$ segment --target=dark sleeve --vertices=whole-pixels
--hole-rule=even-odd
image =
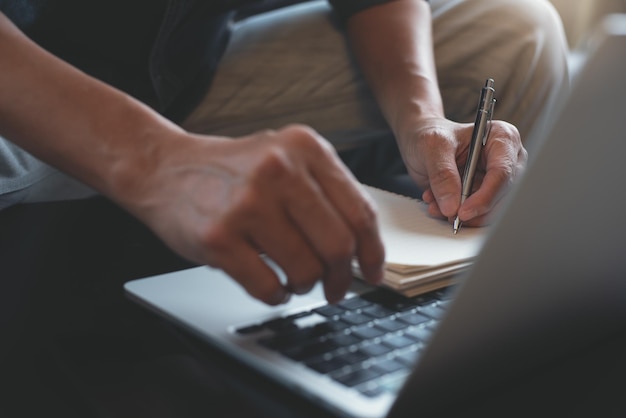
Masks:
[[[394,0],[328,0],[339,17],[342,22],[345,22],[349,17],[362,10],[366,9],[370,7],[389,2]]]

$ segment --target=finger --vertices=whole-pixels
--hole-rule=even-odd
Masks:
[[[376,213],[372,202],[364,193],[354,178],[341,162],[332,149],[323,139],[311,131],[311,136],[303,139],[298,149],[304,152],[304,156],[310,171],[311,181],[306,187],[310,188],[310,196],[317,196],[321,199],[318,216],[322,223],[306,223],[308,228],[314,227],[310,234],[326,244],[327,248],[320,248],[318,244],[314,245],[320,251],[327,267],[324,282],[325,292],[329,300],[337,301],[343,297],[353,279],[351,264],[352,257],[356,254],[365,280],[378,284],[382,279],[384,259],[384,250],[378,229]],[[326,226],[325,233],[320,237],[320,225]],[[303,200],[293,204],[312,206]]]
[[[285,272],[287,279],[286,288],[291,292],[297,294],[307,293],[324,274],[324,265],[316,252],[303,235],[298,226],[293,223],[290,215],[278,208],[267,213],[263,217],[255,216],[255,220],[246,229],[258,247],[274,261]]]
[[[458,215],[461,221],[465,223],[475,218],[485,215],[491,211],[496,202],[498,189],[495,184],[489,184],[489,178],[481,173],[477,173],[475,178],[472,192],[459,208]]]
[[[485,218],[492,215],[500,204],[505,195],[507,190],[511,187],[516,176],[511,174],[512,172],[506,169],[492,169],[485,174],[480,184],[479,189],[468,198],[463,204],[459,210],[459,217],[465,222],[476,220],[473,224],[485,224]]]
[[[270,305],[277,305],[286,302],[289,298],[290,294],[282,284],[277,273],[261,258],[257,250],[246,240],[242,238],[233,238],[234,234],[230,230],[226,239],[217,238],[215,233],[208,245],[211,249],[211,265],[223,270],[237,282],[253,297]]]
[[[342,299],[352,281],[351,261],[356,247],[354,234],[312,174],[312,165],[319,165],[321,170],[333,171],[334,161],[328,160],[326,146],[320,137],[311,130],[300,127],[288,127],[279,131],[268,139],[275,142],[274,146],[267,148],[262,163],[258,165],[254,173],[252,191],[245,196],[250,202],[241,202],[242,207],[248,207],[249,214],[238,219],[244,219],[256,216],[267,217],[268,213],[255,213],[255,205],[263,205],[263,200],[272,200],[276,202],[281,212],[318,258],[323,268],[322,276],[327,299],[332,302]],[[255,239],[267,246],[272,247],[264,236],[267,232],[255,234]],[[283,249],[274,253],[275,258]]]
[[[434,196],[431,189],[426,189],[422,196],[422,200],[427,206],[428,215],[435,218],[448,219],[452,222],[452,217],[448,217],[444,216],[440,209]]]
[[[429,204],[436,200],[435,199],[432,190],[429,188],[428,188],[423,192],[422,196],[422,200],[426,203]]]
[[[426,158],[426,168],[428,175],[430,189],[440,211],[443,216],[448,218],[456,215],[460,204],[461,188],[461,180],[455,157],[454,151],[441,148],[435,153]]]
[[[464,222],[489,214],[494,208],[503,196],[505,191],[510,188],[519,172],[522,172],[526,159],[526,151],[520,146],[516,146],[516,142],[505,136],[499,135],[490,139],[490,146],[485,150],[486,172],[482,173],[482,178],[478,180],[478,187],[463,204],[459,209],[459,216]]]
[[[318,185],[311,181],[302,185],[298,198],[291,196],[288,203],[288,210],[289,216],[300,228],[314,252],[318,255],[324,267],[323,279],[326,298],[332,303],[339,301],[343,298],[352,280],[351,260],[356,251],[356,241],[351,230],[337,210]]]
[[[357,240],[356,254],[360,270],[363,276],[364,280],[372,284],[379,284],[383,281],[385,254],[384,247],[378,226],[375,204],[369,195],[360,187],[351,188],[350,191],[355,194],[352,199],[352,207],[346,206],[342,211],[345,215],[348,222],[356,235]],[[348,206],[349,202],[341,202],[340,205],[343,203]]]
[[[346,168],[337,159],[332,166],[331,170],[315,167],[314,174],[325,194],[355,236],[355,253],[364,279],[370,283],[377,284],[381,282],[383,277],[384,257],[384,248],[379,230],[376,209],[373,200],[352,176]]]
[[[484,215],[478,216],[463,223],[463,227],[478,227],[487,225],[491,223],[494,218],[493,214],[497,212],[499,207],[502,205],[502,200],[500,199],[493,205],[491,211],[490,211]]]

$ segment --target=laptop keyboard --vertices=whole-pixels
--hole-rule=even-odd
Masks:
[[[329,377],[341,384],[354,388],[365,395],[373,397],[385,392],[397,392],[410,372],[425,344],[444,312],[448,299],[446,290],[439,290],[410,299],[386,289],[380,288],[359,296],[352,297],[334,305],[327,305],[293,315],[238,329],[239,334],[251,334],[266,330],[257,341],[262,345]]]

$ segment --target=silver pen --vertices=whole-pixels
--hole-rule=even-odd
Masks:
[[[473,182],[481,151],[486,142],[489,133],[495,102],[494,96],[495,92],[493,79],[489,78],[481,91],[478,109],[476,117],[467,159],[462,180],[461,206],[472,191]],[[456,234],[462,225],[458,215],[454,218],[453,229],[453,233]]]

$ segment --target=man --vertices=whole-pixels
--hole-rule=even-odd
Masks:
[[[164,1],[82,2],[0,1],[0,35],[0,134],[3,138],[0,187],[5,207],[14,203],[86,196],[94,190],[113,200],[152,229],[169,247],[192,262],[223,268],[253,296],[271,305],[283,302],[293,293],[305,293],[321,278],[329,302],[341,300],[351,280],[351,259],[356,256],[366,279],[374,284],[381,280],[384,255],[373,206],[329,143],[357,170],[365,148],[378,157],[389,150],[392,133],[409,176],[422,188],[431,215],[451,219],[457,215],[467,225],[482,225],[498,203],[503,191],[521,172],[528,156],[522,141],[550,107],[567,78],[564,37],[557,16],[547,1],[483,0],[330,0],[334,13],[325,2],[315,1],[250,18],[240,15],[244,1]],[[467,152],[478,92],[487,77],[495,78],[498,101],[495,115],[510,122],[494,121],[478,175],[475,193],[460,206],[461,174]],[[289,282],[283,285],[257,254],[267,253],[287,274]]]

